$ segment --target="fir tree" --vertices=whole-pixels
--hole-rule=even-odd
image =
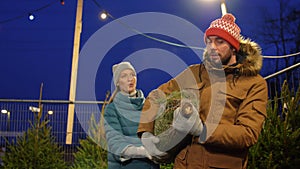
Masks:
[[[280,168],[290,169],[299,168],[300,162],[300,130],[299,126],[300,114],[300,107],[299,103],[300,99],[300,89],[299,87],[296,93],[292,93],[289,89],[287,83],[285,82],[282,88],[280,97],[276,97],[272,100],[270,100],[268,105],[267,112],[268,117],[267,117],[263,128],[257,144],[250,148],[249,157],[249,163],[248,168],[251,169],[269,168],[276,169],[282,169]]]
[[[34,122],[31,122],[31,127],[21,136],[16,138],[16,142],[8,143],[7,150],[3,158],[4,168],[7,169],[57,169],[62,169],[66,168],[66,164],[63,159],[63,155],[61,149],[58,145],[54,143],[55,138],[51,134],[51,127],[47,126],[48,120],[42,118],[42,112],[41,95],[40,93],[40,97],[39,108],[35,111],[32,112],[35,113],[35,117]],[[41,92],[42,90],[42,84],[41,86]]]
[[[84,139],[80,140],[80,146],[77,147],[78,152],[74,153],[75,160],[73,166],[70,168],[75,169],[106,169],[107,167],[107,156],[106,145],[105,132],[103,123],[104,111],[105,105],[109,96],[109,93],[106,93],[106,98],[103,105],[102,106],[101,116],[99,121],[98,124],[95,118],[93,113],[90,119],[87,139]]]

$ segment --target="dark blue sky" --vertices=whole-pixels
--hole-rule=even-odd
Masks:
[[[59,0],[21,0],[7,1],[1,0],[0,5],[0,75],[1,79],[0,88],[0,99],[38,99],[40,84],[44,83],[43,94],[43,99],[64,100],[68,100],[72,59],[74,31],[77,1],[73,0],[65,0],[65,5],[61,5]],[[115,20],[110,18],[105,21],[100,21],[97,16],[100,10],[106,10],[116,19],[132,14],[147,12],[161,12],[177,16],[184,19],[193,24],[203,31],[208,27],[211,21],[221,16],[220,4],[220,0],[153,0],[149,1],[135,0],[96,0],[99,6],[92,0],[84,0],[83,21],[81,39],[81,49],[85,44],[99,29]],[[185,49],[179,49],[139,36],[134,36],[123,40],[111,48],[99,66],[95,83],[95,91],[98,100],[102,100],[106,91],[111,89],[111,66],[133,53],[144,49],[155,48],[166,50],[177,55],[181,58],[188,64],[197,63],[199,60],[194,55],[192,51]],[[226,3],[228,12],[233,13],[236,17],[236,22],[241,27],[242,35],[252,38],[258,36],[254,30],[263,25],[263,14],[268,13],[273,17],[278,16],[279,4],[274,0],[227,0]],[[146,93],[172,76],[156,69],[152,69],[147,71],[141,71],[138,75],[138,87],[143,89]],[[265,59],[262,75],[265,76],[275,72],[266,65],[272,64],[272,60]],[[275,51],[266,44],[258,42],[262,46],[264,55],[276,55]],[[35,21],[28,21],[27,14],[31,12],[35,15]],[[169,37],[159,36],[171,41],[180,42]],[[104,42],[108,40],[110,36],[106,36],[103,40]],[[293,1],[291,2],[299,6],[299,2]],[[52,5],[43,8],[47,3]]]

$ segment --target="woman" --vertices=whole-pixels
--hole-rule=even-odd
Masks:
[[[109,101],[109,103],[106,107],[104,116],[105,120],[105,126],[106,136],[108,147],[108,168],[111,169],[152,169],[159,168],[159,166],[151,161],[151,157],[142,144],[136,133],[139,123],[141,110],[143,106],[145,98],[141,90],[136,90],[136,85],[137,79],[135,70],[132,65],[128,62],[122,62],[113,66],[113,77],[114,83],[116,88]]]

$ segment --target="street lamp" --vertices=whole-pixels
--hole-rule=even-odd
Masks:
[[[47,114],[45,117],[45,121],[48,126],[48,123],[50,123],[50,116],[52,116],[54,112],[52,111],[54,110],[49,110],[48,109]]]
[[[33,112],[34,113],[40,112],[40,108],[32,106],[29,106],[29,110]]]
[[[52,109],[51,111],[50,109],[48,112],[49,115],[52,115],[53,113]]]
[[[216,3],[216,1],[220,2],[220,6],[222,15],[223,16],[227,13],[227,9],[226,5],[225,0],[214,0]],[[208,1],[209,0],[207,0],[207,1]],[[212,0],[210,0],[210,1],[211,1]]]
[[[10,112],[8,110],[4,109],[2,109],[1,112],[2,114],[6,114],[7,116],[7,125],[6,128],[7,126],[7,131],[10,131]]]
[[[225,1],[226,0],[221,0],[221,8],[222,16],[224,16],[227,12]]]

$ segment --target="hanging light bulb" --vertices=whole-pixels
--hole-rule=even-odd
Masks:
[[[60,0],[61,5],[65,5],[65,4],[64,0]]]
[[[108,16],[108,13],[105,11],[101,11],[98,16],[99,19],[102,20],[106,20]]]
[[[35,18],[35,16],[31,13],[29,13],[28,18],[30,21],[34,20]]]

